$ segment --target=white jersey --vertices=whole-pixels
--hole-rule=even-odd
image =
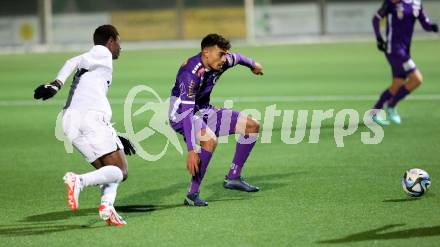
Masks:
[[[66,61],[66,62],[59,72],[56,78],[64,84],[66,80],[75,69],[77,71],[73,80],[67,101],[64,109],[73,109],[81,112],[96,111],[102,112],[106,114],[111,118],[112,112],[107,96],[108,89],[111,84],[112,78],[112,55],[110,51],[107,47],[100,45],[96,45],[89,50],[89,51]],[[81,71],[84,72],[81,76]]]

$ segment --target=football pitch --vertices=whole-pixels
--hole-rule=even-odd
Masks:
[[[414,41],[412,49],[413,58],[424,77],[424,84],[412,95],[398,105],[403,124],[385,127],[383,140],[377,144],[363,144],[361,132],[373,133],[362,121],[363,115],[390,82],[390,69],[383,55],[376,48],[374,42],[248,47],[233,47],[232,51],[249,55],[264,66],[264,76],[255,76],[246,68],[240,66],[225,73],[217,83],[212,96],[215,105],[223,106],[224,100],[232,99],[234,110],[255,109],[262,113],[262,124],[266,107],[273,105],[282,113],[274,118],[271,143],[257,143],[243,170],[243,175],[247,181],[260,187],[260,192],[251,194],[223,189],[222,183],[231,163],[235,147],[233,136],[217,147],[201,188],[201,196],[209,201],[209,206],[204,208],[184,207],[183,202],[190,178],[186,168],[186,153],[180,154],[175,146],[170,144],[162,157],[156,161],[148,161],[139,156],[129,157],[129,179],[119,186],[116,208],[129,224],[124,227],[108,227],[98,216],[100,192],[97,187],[87,188],[81,193],[79,210],[73,214],[67,207],[65,186],[61,177],[68,171],[81,173],[93,170],[76,150],[71,154],[66,153],[63,143],[55,138],[55,121],[67,97],[71,79],[58,95],[44,103],[33,101],[33,89],[40,84],[52,80],[66,59],[79,53],[61,53],[0,55],[0,135],[1,139],[0,160],[2,176],[0,191],[0,246],[290,246],[435,246],[440,240],[440,179],[439,157],[440,143],[440,45],[439,40]],[[129,91],[137,85],[149,85],[163,100],[168,97],[180,64],[198,51],[194,48],[122,51],[120,59],[114,62],[113,82],[108,95],[112,103],[114,128],[125,133],[123,102]],[[400,182],[404,171],[415,166],[429,172],[433,184],[427,194],[417,200],[404,195]],[[359,113],[360,122],[356,131],[343,139],[344,147],[337,147],[334,134],[335,114],[344,109],[352,109]],[[283,117],[288,110],[295,110],[292,127],[292,137],[295,132],[297,110],[308,111],[304,140],[296,144],[287,144],[280,138],[285,132]],[[334,116],[322,121],[318,143],[309,143],[309,133],[318,127],[311,125],[312,110],[332,110]],[[152,154],[159,154],[167,143],[167,137],[157,132],[141,142],[144,150]],[[132,117],[135,132],[148,126],[153,113],[147,112]],[[134,111],[143,105],[142,96],[147,100],[153,96],[143,93],[132,107]],[[183,140],[179,135],[180,146],[186,150]]]

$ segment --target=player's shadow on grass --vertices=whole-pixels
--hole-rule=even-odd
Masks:
[[[60,224],[55,224],[47,220],[45,216],[46,214],[38,215],[36,217],[32,216],[28,217],[24,220],[20,221],[18,224],[0,225],[0,236],[11,236],[16,237],[34,235],[40,235],[73,230],[91,230],[100,228],[108,226],[102,221],[95,218],[91,220],[84,224],[70,224],[66,225]],[[58,219],[61,219],[62,212],[56,212],[59,214],[53,214],[51,215]],[[82,215],[85,215],[90,209],[83,210]],[[104,223],[96,226],[93,225],[98,222],[102,222]],[[44,217],[46,220],[42,220]]]
[[[188,186],[188,182],[185,183],[183,182],[172,184],[166,187],[156,189],[152,189],[139,192],[126,196],[125,196],[118,200],[122,203],[128,205],[142,205],[159,204],[166,197],[173,195],[177,193],[182,193],[182,195],[185,195]],[[164,208],[158,207],[157,209],[162,208],[160,209],[166,209],[166,204]],[[173,207],[177,207],[174,204]],[[149,210],[150,212],[154,210]],[[183,197],[182,200],[183,203]]]
[[[401,199],[391,199],[383,200],[382,202],[388,203],[401,202],[411,202],[419,200],[421,198],[403,198]]]
[[[68,210],[62,211],[53,212],[29,216],[19,222],[45,222],[62,220],[66,220],[70,218],[76,217],[87,216],[98,216],[98,208],[88,208],[86,209],[79,209],[74,213]],[[182,204],[161,205],[157,205],[145,204],[146,205],[138,204],[133,205],[127,205],[115,206],[116,211],[126,213],[152,212],[153,211],[169,209],[179,207],[184,205]]]
[[[390,199],[384,200],[381,202],[390,203],[397,203],[412,202],[420,201],[421,197],[405,197],[407,198]],[[435,194],[431,192],[423,196],[424,199],[425,197],[425,200],[432,197],[435,197]]]
[[[97,217],[98,212],[97,208],[88,208],[86,209],[79,209],[74,213],[68,210],[35,215],[29,216],[19,222],[19,224],[13,225],[0,225],[0,236],[18,236],[39,235],[72,230],[89,230],[104,227],[108,227],[106,223]],[[118,212],[123,213],[128,217],[132,213],[142,213],[168,209],[185,206],[183,204],[161,205],[145,205],[138,204],[134,205],[129,205],[117,206],[115,207]],[[76,224],[70,225],[54,224],[53,221],[66,220],[73,217],[79,217],[81,216],[94,216],[94,218],[90,220],[85,224]],[[92,226],[96,223],[100,223],[98,226]]]
[[[357,242],[363,241],[382,240],[403,239],[407,239],[419,237],[423,237],[436,236],[440,235],[440,225],[436,226],[416,228],[397,230],[393,231],[389,231],[390,229],[406,225],[404,224],[390,224],[379,228],[346,236],[342,238],[338,239],[334,239],[318,241],[317,243],[324,244],[335,244]]]
[[[161,210],[170,209],[180,207],[184,207],[183,203],[178,203],[180,204],[160,205],[139,205],[141,204],[136,205],[132,205],[116,206],[115,208],[117,212],[126,213],[138,213],[151,212]]]
[[[173,208],[183,206],[183,200],[190,181],[185,182],[176,183],[166,187],[139,192],[122,198],[119,201],[124,204],[132,206],[121,206],[116,210],[127,210],[130,212],[148,212],[156,210],[161,210],[169,208]],[[258,193],[250,193],[227,190],[228,189],[223,188],[223,177],[219,176],[213,183],[208,183],[212,178],[205,179],[201,189],[208,194],[214,194],[205,198],[205,199],[211,202],[219,201],[240,200],[250,199],[252,197],[258,196]],[[293,173],[269,174],[270,175],[252,176],[246,177],[247,181],[260,187],[261,191],[266,191],[275,189],[286,186],[290,183],[282,181],[299,174],[298,172],[291,172]],[[163,205],[157,205],[167,197],[175,195],[176,194],[182,194],[181,204]],[[139,208],[135,205],[143,205],[143,207]],[[150,208],[148,204],[153,204]],[[127,207],[125,209],[120,207]]]
[[[51,212],[42,214],[34,215],[29,216],[19,222],[45,222],[50,221],[65,220],[73,217],[84,216],[97,215],[98,209],[96,208],[88,208],[86,209],[79,209],[74,213],[69,210],[59,211],[55,212]]]
[[[82,229],[83,230],[89,230],[108,226],[101,220],[96,218],[98,212],[97,208],[87,208],[83,209],[79,209],[74,213],[69,210],[60,211],[34,215],[29,216],[20,221],[18,225],[0,225],[0,236],[18,236],[39,235],[65,231]],[[143,203],[146,202],[157,202],[161,200],[165,197],[177,193],[185,193],[188,183],[186,182],[173,184],[167,187],[137,193],[121,199],[121,203],[126,205],[115,206],[116,210],[129,218],[144,215],[153,211],[184,207],[183,203],[167,204],[161,204]],[[227,190],[223,188],[221,178],[219,181],[207,185],[207,190],[215,195],[209,197],[209,201],[213,202],[220,201],[237,201],[249,199],[259,195],[254,193],[249,193]],[[249,182],[256,183],[264,192],[289,185],[288,181],[284,182],[282,181],[299,174],[297,171],[290,173],[274,174],[258,176],[250,176],[246,178]],[[82,216],[93,216],[94,220],[89,220],[88,224],[75,224],[69,225],[55,224],[52,222]],[[103,223],[97,226],[92,226],[98,222]]]
[[[209,201],[226,201],[251,199],[253,197],[259,197],[262,192],[273,190],[283,187],[287,186],[291,184],[291,180],[287,180],[291,177],[300,174],[299,172],[291,172],[289,173],[273,174],[254,176],[247,176],[246,181],[260,188],[260,192],[250,193],[225,189],[222,182],[211,183],[205,187],[206,189],[211,195],[206,198]],[[304,171],[300,173],[305,173]]]
[[[88,229],[90,230],[99,228],[108,226],[103,224],[99,226],[83,225],[73,224],[75,225],[70,225],[50,224],[44,223],[42,224],[28,224],[6,225],[7,226],[0,225],[0,236],[10,236],[17,237],[21,236],[38,235],[47,234],[66,231],[81,229],[84,230]]]
[[[119,212],[140,213],[150,212],[156,210],[161,210],[170,208],[183,207],[183,200],[187,190],[189,181],[176,183],[166,187],[139,192],[122,198],[118,201],[129,206],[120,206],[116,208]],[[208,200],[208,202],[231,201],[238,201],[251,199],[253,197],[258,197],[260,193],[250,193],[228,190],[223,187],[223,177],[219,176],[214,182],[206,184],[212,177],[207,180],[205,179],[201,189],[206,193],[204,199]],[[254,176],[245,177],[247,181],[260,187],[261,191],[267,191],[276,189],[282,187],[287,186],[290,182],[289,178],[298,175],[298,172],[293,172],[289,173],[273,174]],[[176,194],[182,194],[181,201],[176,202],[176,204],[166,205],[157,205],[167,197],[175,195]],[[138,207],[139,204],[142,207]]]

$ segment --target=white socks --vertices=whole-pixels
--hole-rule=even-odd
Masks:
[[[122,181],[123,177],[122,171],[117,167],[112,165],[108,165],[103,167],[99,169],[85,174],[79,175],[83,188],[85,187],[101,185],[105,185],[113,183],[119,183]],[[118,186],[116,186],[115,191],[117,187]]]
[[[104,204],[108,206],[113,206],[114,204],[117,192],[117,190],[119,183],[108,183],[110,184],[105,184],[101,186],[101,204]]]

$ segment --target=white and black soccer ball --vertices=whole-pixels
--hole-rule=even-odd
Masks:
[[[402,187],[406,194],[413,197],[419,197],[426,193],[428,189],[431,185],[429,174],[425,171],[421,169],[417,168],[412,168],[414,169],[407,170],[404,174],[402,180]]]

